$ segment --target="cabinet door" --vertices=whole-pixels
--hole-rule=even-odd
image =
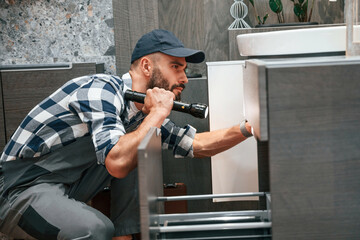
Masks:
[[[209,118],[211,131],[230,127],[240,123],[245,118],[243,114],[243,71],[244,61],[225,61],[221,62],[208,62],[208,81],[209,103]],[[212,181],[213,194],[248,192],[259,192],[257,157],[257,143],[254,137],[249,139],[234,147],[228,150],[211,157]],[[249,197],[245,198],[215,199],[214,202],[225,201],[233,201],[237,200],[244,201],[253,201],[257,204],[258,197]]]
[[[9,140],[11,136],[24,118],[33,107],[60,87],[66,82],[71,79],[77,77],[96,73],[96,63],[85,63],[83,64],[73,64],[71,68],[64,68],[60,69],[56,68],[50,69],[41,69],[37,70],[21,69],[9,71],[3,71],[2,75],[3,89],[3,93],[6,133],[6,140]]]
[[[333,61],[328,64],[311,63],[304,61],[294,66],[287,65],[276,67],[267,67],[266,74],[267,87],[269,130],[269,158],[271,201],[272,227],[273,239],[359,239],[360,233],[359,223],[360,209],[359,201],[360,197],[359,185],[360,181],[360,81],[360,61],[352,63],[347,62],[348,57],[343,60]]]

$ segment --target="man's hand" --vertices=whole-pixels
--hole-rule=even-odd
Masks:
[[[167,117],[170,113],[172,109],[175,97],[174,93],[171,92],[161,88],[155,87],[155,88],[147,90],[145,99],[144,100],[144,105],[142,109],[142,113],[148,114],[151,112],[158,114],[160,114],[165,117]]]
[[[137,166],[137,148],[151,127],[155,127],[160,128],[166,117],[170,114],[175,96],[172,92],[161,89],[156,87],[156,88],[147,90],[142,111],[147,115],[144,120],[135,131],[121,136],[115,146],[109,152],[105,160],[105,165],[109,173],[113,176],[119,178],[123,178]]]

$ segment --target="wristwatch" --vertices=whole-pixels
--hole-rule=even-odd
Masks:
[[[249,138],[247,137],[251,137],[252,135],[252,133],[248,132],[246,128],[246,124],[247,120],[245,119],[241,122],[240,126],[240,130],[243,136]]]

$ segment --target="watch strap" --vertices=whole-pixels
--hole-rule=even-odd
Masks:
[[[252,134],[248,132],[246,128],[246,124],[247,120],[246,119],[242,121],[240,125],[240,130],[243,136],[248,138],[249,137],[253,136],[252,135]]]

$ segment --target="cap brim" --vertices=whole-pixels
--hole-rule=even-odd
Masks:
[[[185,57],[186,61],[192,63],[200,63],[204,61],[205,59],[205,54],[204,52],[200,50],[196,50],[187,48],[175,48],[171,49],[163,50],[161,52],[171,56],[180,57]]]

